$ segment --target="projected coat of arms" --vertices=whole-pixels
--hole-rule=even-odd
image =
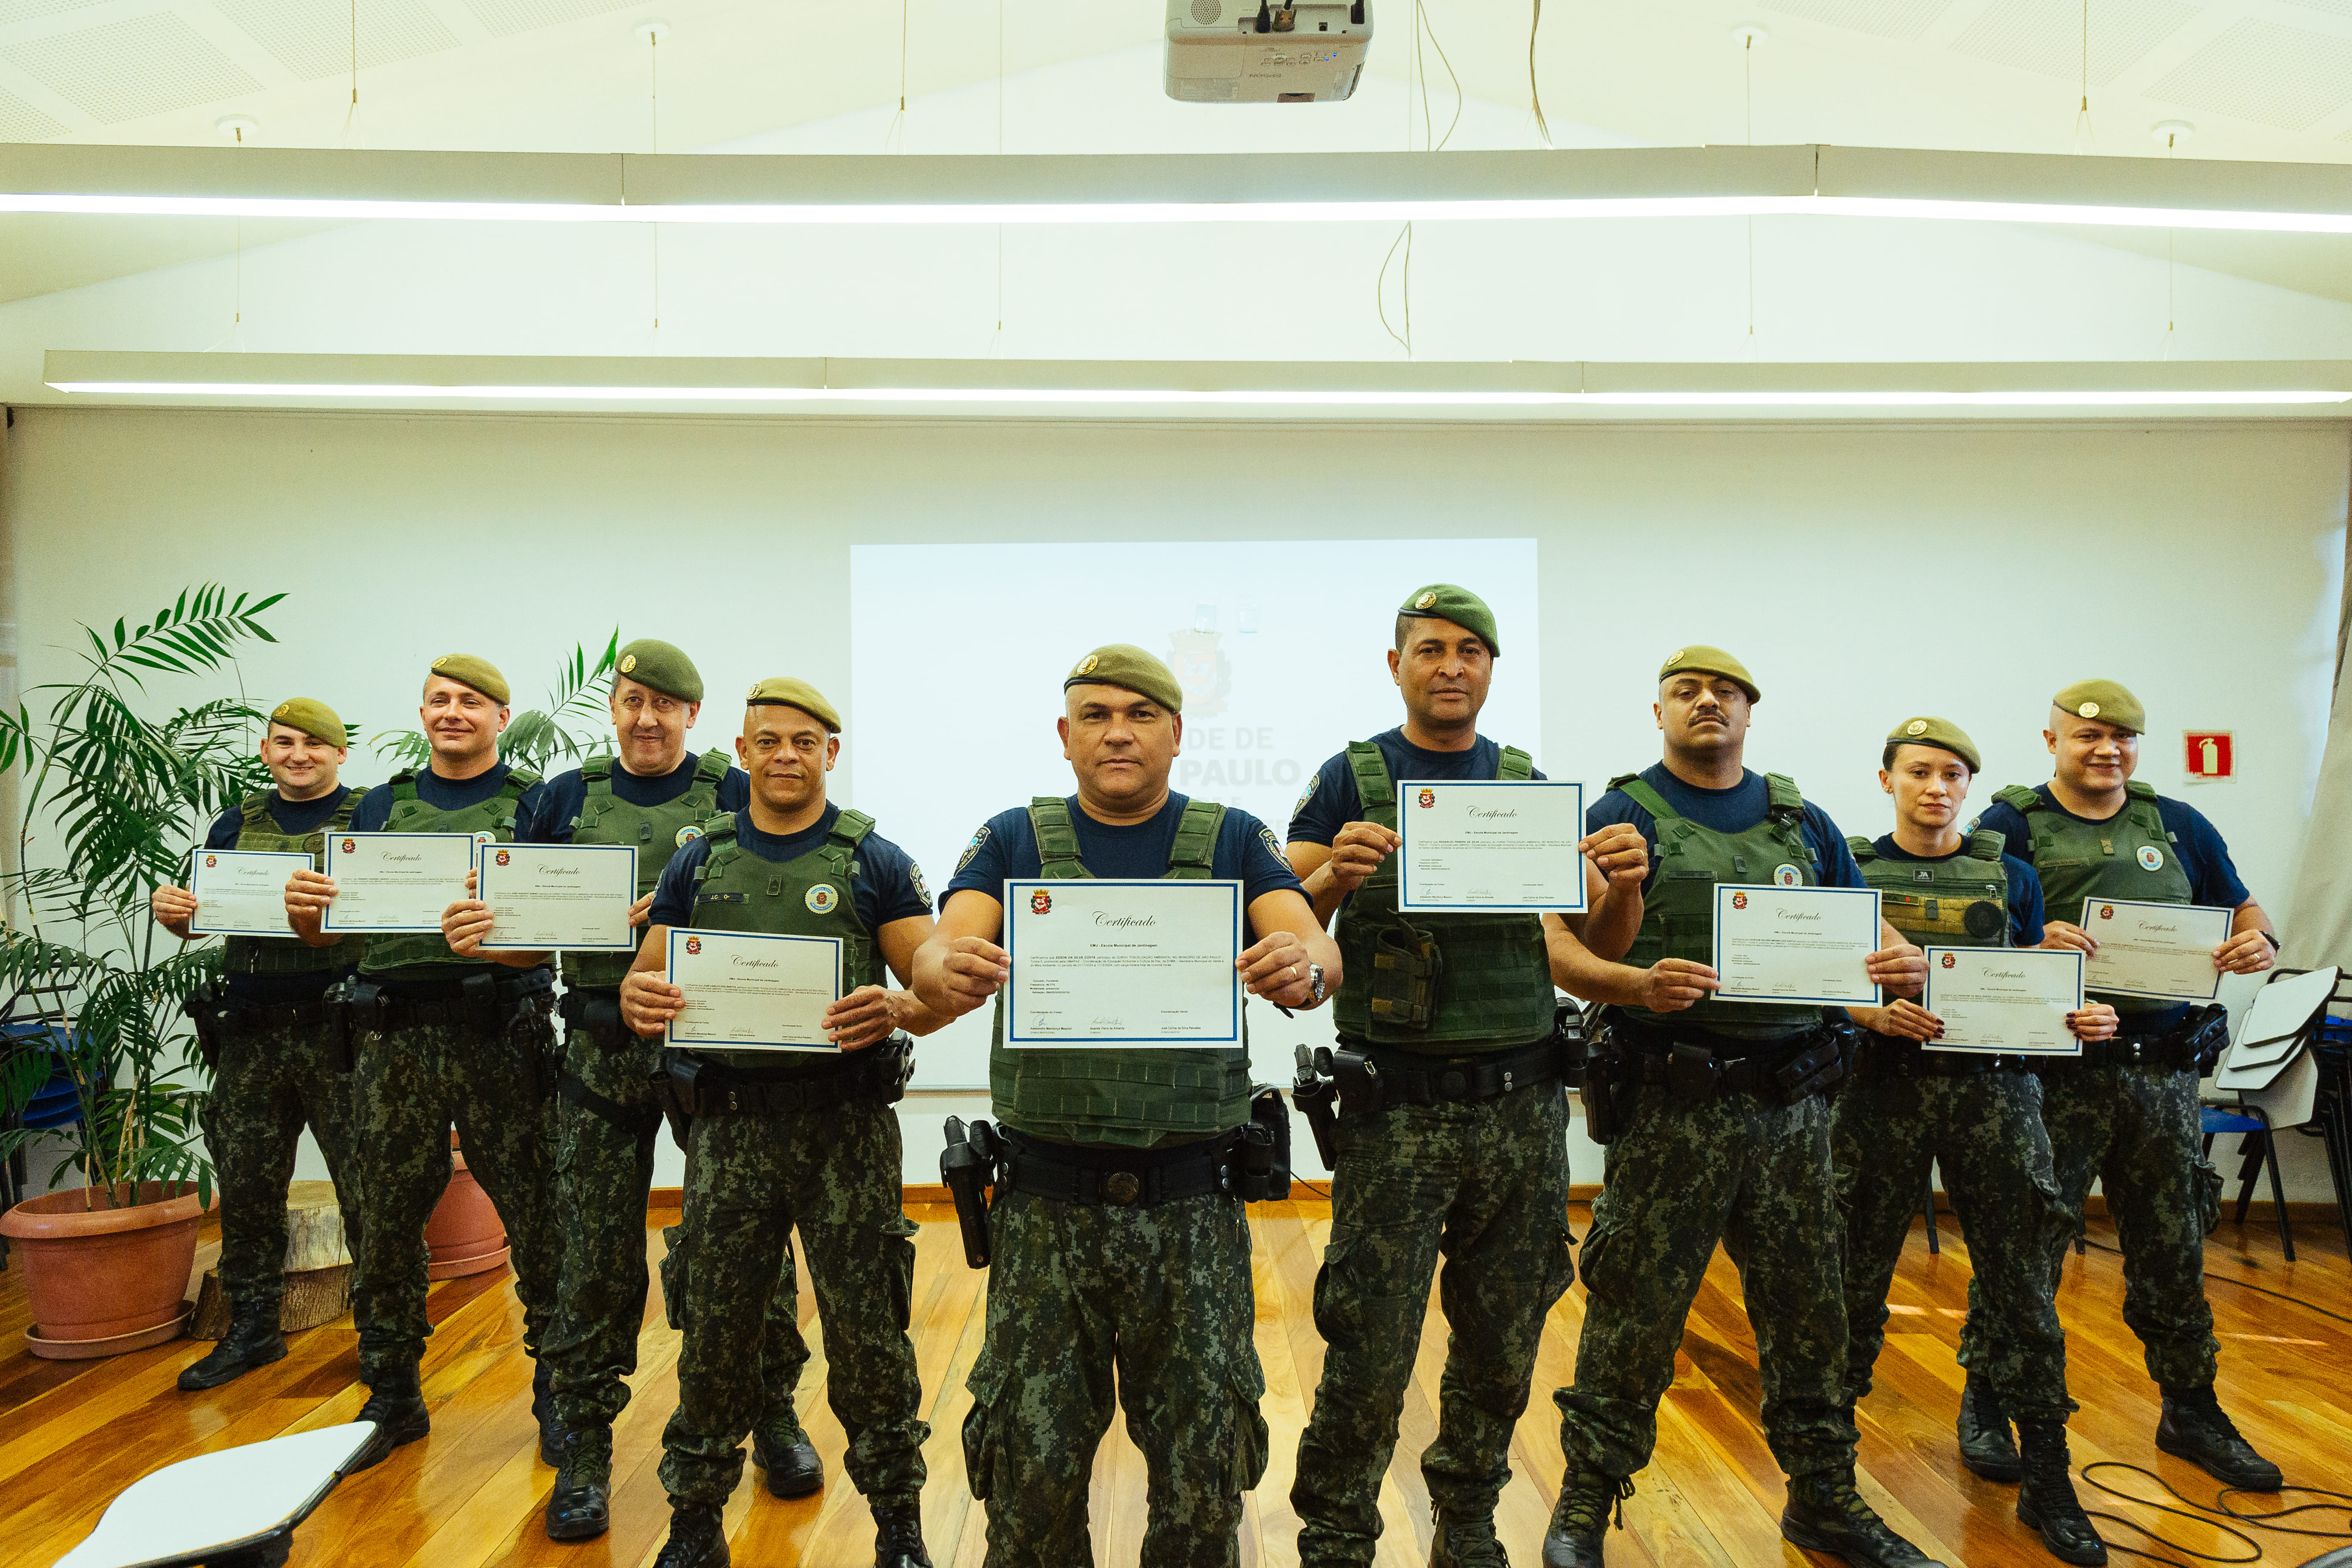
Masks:
[[[1171,632],[1168,662],[1184,691],[1184,715],[1189,721],[1213,717],[1224,711],[1233,679],[1231,662],[1222,649],[1220,633],[1193,629]]]

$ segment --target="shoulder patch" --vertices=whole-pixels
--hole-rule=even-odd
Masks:
[[[1306,786],[1295,803],[1292,814],[1294,817],[1304,809],[1314,795],[1320,781],[1320,773],[1309,773]]]
[[[1278,864],[1287,868],[1288,862],[1282,847],[1269,826],[1260,823],[1258,829],[1259,837],[1263,845]]]
[[[957,869],[959,873],[970,865],[983,847],[990,837],[991,829],[984,823],[974,834],[958,861]]]
[[[933,902],[932,898],[920,868],[909,859],[908,864],[908,877],[913,891],[927,908]]]

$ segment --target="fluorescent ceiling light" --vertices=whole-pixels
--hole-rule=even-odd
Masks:
[[[1096,224],[1509,221],[1796,215],[2352,233],[2352,166],[1794,146],[1378,153],[929,156],[476,153],[31,143],[0,146],[0,212],[359,219],[809,225]]]
[[[1150,408],[1386,408],[1573,410],[1614,407],[2007,408],[2312,406],[2352,402],[2352,362],[2135,362],[2119,363],[1732,364],[1543,363],[1452,363],[637,358],[164,353],[50,351],[44,365],[47,384],[68,395],[403,405],[419,402],[663,405],[1009,405]]]

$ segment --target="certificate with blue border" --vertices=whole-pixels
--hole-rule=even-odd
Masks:
[[[687,1049],[768,1050],[838,1054],[840,1048],[828,1038],[822,1020],[842,991],[843,942],[838,938],[730,931],[674,926],[668,929],[666,967],[668,981],[685,994],[681,1009],[667,1026],[667,1044]]]
[[[328,832],[323,873],[337,884],[336,896],[323,911],[322,932],[441,933],[441,915],[450,904],[467,898],[466,880],[478,844],[473,834],[367,832]]]
[[[1929,970],[1920,1005],[1944,1021],[1944,1037],[1921,1043],[1923,1050],[2062,1058],[2081,1056],[2083,1044],[2066,1026],[2066,1016],[2084,1007],[2084,953],[2075,949],[1953,948],[1929,947],[1925,950]]]
[[[1722,984],[1713,1001],[1832,1005],[1878,1005],[1881,993],[1868,976],[1866,956],[1880,948],[1881,895],[1877,889],[1718,883],[1715,890],[1713,964]]]
[[[198,902],[188,929],[195,936],[220,935],[290,938],[283,891],[295,871],[314,868],[313,858],[306,852],[215,850],[200,847],[193,852],[189,890]]]
[[[1010,958],[1004,1041],[1009,1047],[1216,1047],[1242,1043],[1244,990],[1235,965],[1244,942],[1243,884],[1236,879],[1068,879],[1005,881],[1003,943]]]
[[[492,937],[478,943],[480,951],[635,952],[638,933],[627,920],[637,896],[637,850],[634,845],[590,844],[519,844],[499,842],[480,846],[477,854],[477,899],[492,908]]]
[[[1572,781],[1407,781],[1398,784],[1399,910],[1407,912],[1582,912],[1586,908],[1586,861],[1576,847],[1584,838],[1584,784]]]

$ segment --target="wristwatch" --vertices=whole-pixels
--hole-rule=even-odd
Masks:
[[[1324,969],[1318,964],[1310,963],[1307,967],[1307,981],[1314,1005],[1319,1005],[1325,1001],[1327,993]]]

